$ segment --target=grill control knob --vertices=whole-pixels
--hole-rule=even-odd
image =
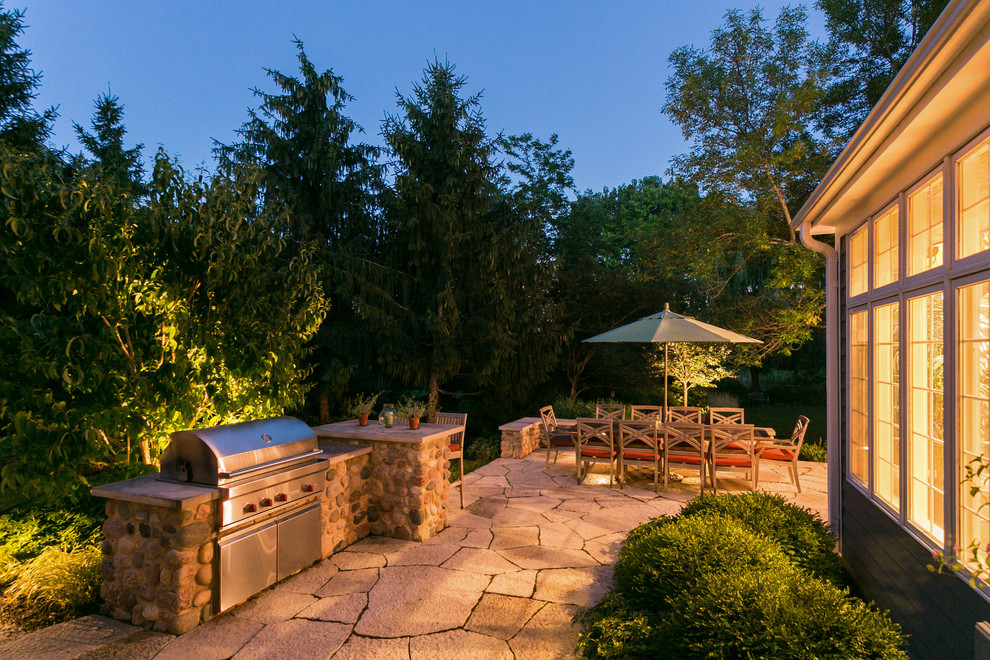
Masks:
[[[278,502],[283,502],[287,501],[288,497],[286,493],[278,493],[275,497],[275,501]]]
[[[315,488],[313,484],[304,484],[302,487],[302,492],[314,492]]]
[[[271,498],[263,498],[260,503],[262,507],[270,507],[274,504]]]
[[[254,503],[249,503],[244,506],[244,513],[252,513],[257,511],[257,507]]]

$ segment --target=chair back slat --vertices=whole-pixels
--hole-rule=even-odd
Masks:
[[[602,419],[621,420],[625,418],[625,404],[596,404],[595,414],[597,419]]]
[[[682,423],[703,424],[703,410],[699,407],[669,407],[667,414],[667,422]]]
[[[634,420],[661,419],[663,414],[663,406],[642,405],[644,406],[631,406],[631,419]]]
[[[712,425],[731,424],[744,424],[744,408],[716,407],[712,407],[709,411],[710,422]]]
[[[798,418],[795,428],[790,438],[791,444],[795,445],[796,450],[799,451],[805,439],[807,428],[809,422],[809,418],[801,414]]]
[[[665,450],[669,451],[683,446],[687,451],[701,451],[705,443],[705,426],[699,423],[687,422],[669,422],[663,425]]]
[[[649,451],[656,457],[658,449],[658,423],[654,420],[627,420],[618,424],[619,452],[634,451]]]
[[[614,451],[614,437],[612,420],[608,419],[588,418],[577,418],[577,429],[578,441],[581,448],[592,447],[600,448],[605,447]]]
[[[449,436],[449,445],[458,445],[463,448],[464,435],[466,428],[466,423],[467,413],[462,413],[438,412],[436,414],[436,424],[459,426],[462,427],[460,431]]]

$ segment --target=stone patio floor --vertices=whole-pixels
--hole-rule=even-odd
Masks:
[[[154,658],[158,660],[205,660],[269,658],[332,658],[336,660],[514,658],[530,660],[573,657],[579,630],[572,617],[598,600],[608,589],[619,550],[627,531],[659,515],[674,514],[699,491],[697,473],[683,472],[684,480],[659,495],[652,490],[652,475],[633,469],[625,488],[609,487],[606,467],[598,464],[582,485],[576,484],[573,456],[564,456],[545,474],[543,452],[521,459],[498,459],[466,476],[465,510],[457,509],[455,492],[451,497],[447,528],[424,544],[372,536],[337,553],[182,636],[153,633],[97,617],[89,617],[34,633],[0,646],[0,656],[24,658]],[[802,495],[796,494],[783,466],[763,466],[759,489],[778,493],[827,517],[825,464],[801,462]],[[719,491],[748,491],[747,481],[719,476]],[[74,646],[68,643],[87,634],[103,635],[99,644]]]

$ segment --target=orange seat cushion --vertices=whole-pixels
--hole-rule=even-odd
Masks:
[[[751,467],[751,461],[749,457],[735,456],[730,456],[720,457],[716,456],[715,462],[717,466],[742,467]]]
[[[581,449],[581,455],[584,456],[596,458],[615,458],[616,452],[605,449]]]
[[[696,454],[690,455],[672,453],[668,453],[668,461],[682,463],[697,464],[701,464],[701,456]]]
[[[453,452],[460,451],[461,447],[459,444],[450,444],[449,447],[449,451]]]
[[[646,452],[627,451],[622,454],[624,460],[650,461],[654,461],[654,454]]]
[[[794,457],[794,452],[787,449],[769,448],[761,452],[761,459],[784,461],[791,461]]]

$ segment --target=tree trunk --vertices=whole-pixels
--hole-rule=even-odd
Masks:
[[[150,444],[146,438],[140,441],[140,448],[142,456],[142,460],[145,465],[152,465],[152,463],[150,448]]]
[[[689,405],[688,400],[688,396],[689,386],[686,382],[683,385],[683,404],[686,408]]]
[[[435,421],[439,395],[439,369],[434,356],[429,376],[428,389],[427,414],[427,422],[432,423]]]
[[[751,392],[762,392],[759,379],[759,367],[754,366],[750,366],[751,384]]]
[[[330,423],[330,410],[329,397],[326,392],[322,392],[318,395],[319,407],[319,417],[321,425]]]

